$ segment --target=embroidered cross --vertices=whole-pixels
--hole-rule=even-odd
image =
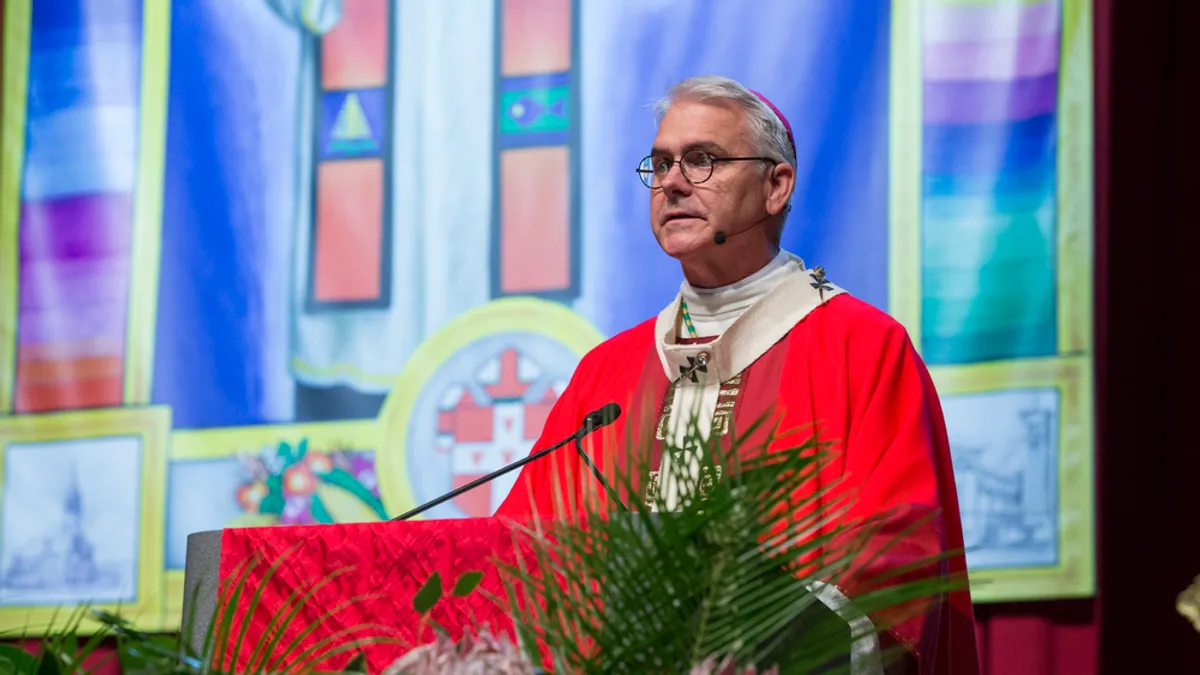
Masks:
[[[721,480],[723,473],[722,467],[718,465],[703,466],[698,486],[701,499],[706,499],[712,491],[716,483]]]
[[[659,471],[652,471],[649,475],[649,480],[646,488],[644,501],[649,506],[654,507],[660,495]]]
[[[671,455],[675,461],[682,461],[686,455],[698,454],[701,448],[694,446],[670,448]]]
[[[833,288],[826,279],[825,274],[825,269],[821,266],[815,266],[811,272],[811,275],[814,281],[810,285],[819,292],[822,302],[824,299],[824,291],[832,292]]]
[[[707,362],[708,358],[707,354],[702,352],[695,357],[687,357],[688,361],[688,366],[679,366],[681,377],[685,377],[694,383],[698,383],[698,378],[697,373],[707,373]]]

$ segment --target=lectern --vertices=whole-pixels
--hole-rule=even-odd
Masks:
[[[512,633],[508,609],[487,597],[506,597],[496,562],[534,564],[533,552],[513,538],[513,523],[503,518],[244,528],[195,533],[189,536],[185,572],[184,626],[193,621],[185,638],[199,650],[218,605],[219,591],[245,575],[244,590],[238,602],[232,635],[245,631],[246,648],[234,654],[233,668],[245,669],[254,646],[272,629],[272,618],[289,613],[294,592],[313,592],[283,629],[282,646],[295,641],[294,654],[331,639],[344,644],[360,638],[383,637],[389,640],[362,648],[371,672],[380,672],[410,648],[433,639],[433,630],[413,606],[414,595],[437,572],[448,596],[433,609],[429,616],[457,639],[465,629],[486,625],[495,633]],[[452,597],[450,591],[460,575],[475,571],[484,573],[478,591],[462,598]],[[345,653],[318,664],[321,669],[342,668],[354,655]],[[339,637],[338,630],[372,624],[374,628]]]
[[[183,614],[181,626],[186,633],[183,638],[198,654],[202,651],[206,636],[217,608],[222,531],[205,531],[188,535],[186,554]]]

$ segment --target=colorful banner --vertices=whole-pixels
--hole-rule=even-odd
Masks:
[[[656,132],[650,105],[671,84],[693,74],[725,74],[769,95],[797,129],[797,194],[782,243],[856,295],[901,319],[933,370],[950,428],[972,576],[979,601],[1085,595],[1093,592],[1090,0],[831,0],[777,4],[768,13],[731,2],[532,0],[261,0],[223,4],[151,0],[3,0],[0,187],[0,627],[17,628],[79,603],[121,608],[149,628],[178,625],[186,535],[236,525],[380,521],[526,454],[582,354],[605,338],[658,313],[679,288],[680,268],[657,248],[648,225],[648,192],[633,172]],[[512,484],[504,480],[433,509],[429,518],[488,516]]]

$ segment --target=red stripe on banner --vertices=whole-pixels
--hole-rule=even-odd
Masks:
[[[317,214],[314,259],[314,298],[319,301],[352,301],[373,300],[380,297],[382,272],[383,202],[383,162],[377,158],[323,163],[318,167]]]
[[[73,359],[55,360],[45,360],[23,359],[18,363],[18,378],[23,384],[36,385],[55,383],[61,384],[73,381],[89,381],[103,379],[119,379],[123,377],[124,364],[121,356],[98,356]]]
[[[567,146],[507,150],[501,154],[501,290],[506,293],[527,293],[562,289],[569,286],[570,258],[570,151]]]
[[[388,54],[388,33],[391,19],[388,0],[343,0],[342,17],[337,26],[323,36],[321,47],[322,86],[327,90],[352,89],[378,87],[386,85],[389,59]]]
[[[78,380],[47,384],[31,383],[18,379],[15,396],[15,412],[20,413],[36,413],[60,410],[119,406],[122,402],[123,386],[123,377],[93,380]]]
[[[571,0],[504,0],[502,12],[502,75],[509,76],[569,71],[571,64]]]

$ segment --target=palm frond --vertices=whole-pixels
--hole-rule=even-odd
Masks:
[[[73,608],[61,625],[58,620],[59,608],[54,609],[47,625],[41,628],[42,637],[38,641],[36,650],[31,652],[24,647],[31,640],[26,629],[16,643],[0,645],[0,673],[18,675],[71,675],[86,672],[85,663],[109,635],[103,625],[83,627],[89,616],[87,605]],[[93,669],[102,666],[105,660],[87,666]]]
[[[663,453],[697,453],[690,462],[667,462],[658,485],[670,485],[680,497],[677,504],[670,504],[662,491],[642,498],[651,474],[649,444],[629,445],[610,479],[618,494],[630,496],[623,505],[609,499],[578,499],[569,480],[558,497],[560,517],[515,529],[515,536],[533,552],[533,563],[500,564],[518,636],[527,650],[562,671],[584,673],[683,672],[718,657],[761,667],[780,666],[780,672],[804,672],[846,661],[853,642],[890,626],[887,622],[852,623],[827,608],[817,594],[823,584],[866,583],[864,592],[855,596],[853,610],[869,617],[893,609],[892,618],[909,616],[956,586],[940,572],[943,555],[883,574],[868,575],[882,530],[876,523],[847,523],[852,496],[837,485],[820,485],[820,476],[833,455],[818,438],[776,433],[763,416],[742,433],[720,438],[706,437],[692,419],[682,447],[665,447]],[[583,504],[582,514],[566,506]]]
[[[94,616],[106,629],[106,633],[118,637],[118,653],[127,670],[138,670],[156,675],[207,675],[211,673],[237,673],[241,675],[257,675],[281,673],[309,673],[335,657],[360,650],[367,645],[397,644],[395,627],[364,623],[346,626],[323,636],[310,645],[305,641],[321,627],[336,622],[339,612],[376,595],[348,597],[302,625],[298,620],[301,610],[322,588],[351,569],[338,570],[313,581],[304,581],[294,587],[254,641],[250,638],[248,617],[260,609],[269,582],[296,548],[292,547],[271,563],[258,579],[254,573],[263,563],[255,558],[240,563],[218,590],[217,605],[204,633],[201,650],[191,647],[189,636],[195,635],[196,617],[194,610],[186,617],[181,633],[171,636],[151,635],[137,629],[126,619],[117,614],[99,611]],[[251,578],[256,582],[251,590]]]

